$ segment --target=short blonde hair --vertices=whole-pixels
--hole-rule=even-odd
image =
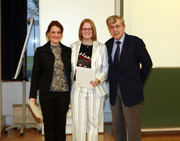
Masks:
[[[124,24],[125,26],[124,18],[121,16],[115,15],[111,15],[113,16],[108,17],[106,21],[107,26],[110,26],[108,25],[116,23],[117,19],[121,19],[120,20],[123,26]]]
[[[97,41],[97,35],[96,28],[94,22],[90,19],[84,19],[81,23],[79,29],[79,40],[82,41],[83,40],[82,31],[82,26],[86,23],[87,23],[91,24],[92,30],[93,34],[92,32],[92,38],[90,38],[94,41]]]

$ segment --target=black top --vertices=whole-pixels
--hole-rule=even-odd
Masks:
[[[91,64],[92,50],[93,45],[87,45],[81,44],[81,45],[78,57],[77,66],[89,68],[91,68]]]
[[[50,42],[49,42],[44,45],[38,48],[37,49],[34,56],[34,62],[33,66],[31,82],[30,93],[30,98],[36,98],[37,96],[37,90],[48,92],[50,91],[50,87],[52,82],[54,66],[54,62],[55,58],[54,55],[51,50],[50,46]],[[66,77],[67,77],[67,81],[69,89],[71,88],[71,52],[71,48],[67,47],[64,45],[60,43],[61,48],[62,50],[61,55],[62,61],[64,65]]]

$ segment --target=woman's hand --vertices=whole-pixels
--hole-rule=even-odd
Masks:
[[[29,101],[35,105],[36,103],[36,99],[34,98],[30,98]]]
[[[91,81],[90,83],[93,87],[94,88],[98,85],[100,81],[98,81],[100,80],[96,78],[95,81]]]

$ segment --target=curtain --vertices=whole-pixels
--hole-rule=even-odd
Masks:
[[[1,35],[2,39],[2,63],[2,80],[14,80],[12,79],[16,71],[19,60],[23,46],[26,37],[27,29],[27,0],[2,0],[1,7],[1,14],[2,12],[1,18],[2,16],[1,23],[2,21],[1,26],[2,31]],[[23,79],[22,70],[21,68],[21,71],[19,75],[17,80],[21,80]]]

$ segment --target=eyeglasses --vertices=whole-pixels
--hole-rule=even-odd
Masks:
[[[110,30],[119,29],[121,28],[121,25],[116,25],[114,26],[109,26],[109,28]]]
[[[92,29],[93,28],[82,28],[82,31],[90,31],[91,33]]]

